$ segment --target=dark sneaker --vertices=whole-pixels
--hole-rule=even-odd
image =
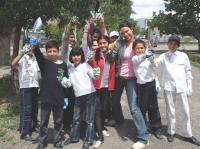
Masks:
[[[191,137],[184,137],[185,140],[189,142],[198,146],[200,146],[200,142],[195,138],[193,136]]]
[[[20,139],[23,139],[27,141],[34,141],[34,140],[29,134],[23,135],[23,133],[20,137]]]
[[[174,135],[168,134],[167,133],[167,138],[168,142],[173,142],[174,138]]]
[[[84,143],[82,147],[82,149],[89,149],[90,144],[85,142]]]
[[[43,149],[48,146],[46,145],[48,144],[43,145],[45,144],[38,144],[37,148],[35,149]]]
[[[54,148],[59,149],[63,149],[63,147],[62,142],[57,142],[55,143],[54,144]]]
[[[163,136],[160,129],[159,129],[155,131],[153,131],[153,133],[155,136],[157,138],[161,140],[163,139]]]

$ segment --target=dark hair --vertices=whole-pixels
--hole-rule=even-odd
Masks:
[[[139,45],[139,43],[143,44],[144,48],[146,48],[146,45],[144,41],[139,39],[138,39],[134,41],[132,46],[132,50],[133,48],[134,50],[138,43]]]
[[[74,35],[73,29],[70,29],[69,35]]]
[[[93,36],[95,33],[99,33],[101,36],[101,31],[99,29],[95,28],[94,28],[91,35]]]
[[[83,50],[81,47],[72,47],[71,52],[70,50],[69,60],[71,63],[75,63],[72,61],[72,56],[78,55],[77,56],[81,55],[81,63],[85,62],[85,58]]]
[[[47,52],[48,47],[49,48],[56,48],[57,50],[58,51],[59,51],[59,47],[58,43],[54,40],[50,40],[46,43],[45,47]]]
[[[100,35],[97,40],[98,44],[99,42],[99,40],[104,39],[109,43],[110,43],[109,38],[108,36],[104,35]]]
[[[123,22],[119,24],[119,30],[123,27],[127,27],[132,28],[132,26],[130,22],[126,20],[124,21]]]

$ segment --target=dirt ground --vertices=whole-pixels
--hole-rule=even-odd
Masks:
[[[125,119],[125,123],[123,125],[119,125],[115,124],[113,120],[109,121],[107,128],[109,132],[110,136],[105,138],[104,142],[100,148],[101,149],[131,149],[132,144],[136,141],[135,134],[135,130],[132,118],[127,103],[126,92],[124,91],[121,102]],[[164,136],[164,140],[158,140],[152,135],[151,130],[149,130],[150,136],[150,140],[149,138],[150,145],[145,148],[148,149],[200,149],[200,147],[194,145],[190,143],[184,141],[181,135],[181,127],[180,123],[178,110],[176,110],[176,115],[177,119],[176,126],[176,132],[174,141],[170,143],[168,142],[166,136],[167,132],[167,125],[164,96],[163,95],[163,88],[158,95],[158,100],[162,121],[162,131]],[[193,134],[196,138],[200,140],[200,116],[199,112],[200,108],[200,102],[199,100],[200,94],[199,90],[200,86],[200,70],[192,66],[192,73],[194,78],[192,82],[193,89],[193,93],[189,100],[191,118],[191,122]],[[36,139],[33,143],[24,141],[19,139],[19,134],[17,130],[10,133],[15,139],[17,143],[13,145],[8,142],[0,142],[0,149],[36,149],[37,146],[37,138],[38,134],[34,133],[31,135]],[[51,116],[49,123],[49,134],[47,139],[48,145],[47,149],[53,149],[53,121]],[[83,142],[82,138],[78,143],[74,143],[64,147],[64,149],[81,149]],[[63,136],[62,141],[66,140],[69,136],[69,131],[63,131]],[[156,70],[159,77],[159,81],[161,82],[161,73],[160,68]],[[94,148],[90,145],[90,149]]]

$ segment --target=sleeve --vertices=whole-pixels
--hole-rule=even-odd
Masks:
[[[164,64],[164,59],[165,53],[161,55],[157,58],[155,59],[154,60],[154,64],[153,62],[152,66],[156,67],[160,66]]]
[[[101,30],[102,28],[102,35],[104,35],[108,36],[107,30],[106,27],[102,27]]]
[[[93,69],[90,65],[86,63],[86,71],[87,73],[92,79],[97,80],[99,78],[95,78],[93,74]]]
[[[138,55],[134,55],[132,59],[133,65],[138,65],[144,61],[145,59],[143,55],[137,56]]]
[[[191,71],[191,67],[189,59],[187,55],[185,53],[185,67],[186,79],[188,80],[192,80],[193,79]]]
[[[44,71],[45,65],[45,60],[44,56],[41,52],[39,48],[40,47],[36,47],[34,51],[37,62],[41,72],[41,74],[42,76]]]
[[[66,58],[67,60],[67,53],[69,49],[69,33],[66,33],[65,30],[62,37],[61,52],[61,60],[62,60],[66,63],[67,63]]]
[[[87,59],[87,55],[89,50],[89,46],[88,48],[87,43],[82,42],[82,48],[84,53],[85,59],[86,61]]]

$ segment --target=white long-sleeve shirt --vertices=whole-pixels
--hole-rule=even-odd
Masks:
[[[93,80],[91,79],[96,79],[94,80],[98,79],[94,77],[93,73],[93,69],[89,64],[85,63],[80,63],[77,67],[73,66],[69,69],[69,78],[71,82],[72,86],[74,90],[75,96],[77,97],[88,94],[92,93],[96,91],[93,84]]]
[[[140,56],[134,55],[136,56],[133,56],[132,60],[134,68],[134,72],[137,79],[137,83],[142,84],[144,84],[148,82],[151,82],[157,78],[156,75],[154,68],[152,67],[150,62],[141,55]]]
[[[165,53],[164,53],[157,58],[155,59],[154,63],[156,67],[159,66],[163,67],[162,68],[162,83],[161,85],[165,90],[170,91],[176,91],[177,93],[186,92],[187,88],[187,85],[186,80],[190,80],[193,79],[191,72],[191,68],[190,63],[188,57],[185,53],[178,51],[176,51],[172,53],[169,51]]]

